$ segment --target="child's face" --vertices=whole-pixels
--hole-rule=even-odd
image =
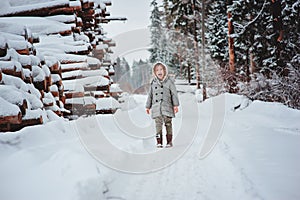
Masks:
[[[155,75],[161,80],[164,78],[165,74],[164,70],[162,65],[159,65],[155,67]]]

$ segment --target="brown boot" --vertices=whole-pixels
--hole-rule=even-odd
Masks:
[[[162,148],[163,147],[162,142],[162,134],[156,134],[157,146],[158,148]]]
[[[170,134],[168,134],[166,135],[167,139],[167,143],[166,148],[172,147],[173,146],[172,141],[172,135]]]

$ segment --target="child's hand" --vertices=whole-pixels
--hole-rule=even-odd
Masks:
[[[178,106],[174,106],[173,109],[174,107],[174,112],[177,113],[178,111]]]
[[[150,109],[147,108],[146,111],[147,114],[150,114]]]

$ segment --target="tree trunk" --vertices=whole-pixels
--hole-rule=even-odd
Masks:
[[[234,50],[234,40],[231,35],[234,31],[232,23],[232,16],[230,12],[228,12],[228,35],[229,51],[229,66],[230,72],[235,72],[235,63],[234,59],[235,61]]]
[[[236,83],[235,71],[236,71],[235,67],[235,63],[234,46],[234,40],[232,36],[232,35],[234,32],[234,30],[232,20],[232,15],[230,11],[227,12],[228,22],[228,36],[229,54],[229,71],[230,75],[228,80],[227,80],[229,84],[229,92],[231,93],[235,93],[237,92]],[[233,5],[232,4],[232,0],[227,0],[227,6]]]
[[[190,69],[190,65],[188,63],[188,80],[189,86],[191,83],[191,76]]]
[[[203,91],[202,89],[203,95],[203,101],[206,100],[207,96],[206,87],[205,68],[206,63],[205,56],[205,22],[204,24],[205,16],[205,0],[202,0],[202,31],[201,35],[202,39],[202,63],[203,71],[202,75],[203,87]]]
[[[281,9],[281,4],[280,0],[271,0],[271,11],[273,19],[273,24],[274,30],[276,34],[276,41],[278,42],[282,41],[283,37],[283,27],[281,14],[282,8]]]
[[[254,42],[255,38],[254,40],[254,35],[255,35],[253,31],[251,31],[251,36],[250,43],[252,48],[250,48],[252,49],[248,51],[249,53],[249,60],[250,68],[248,65],[249,73],[249,74],[247,78],[250,80],[250,74],[251,74],[255,73],[256,63],[255,65],[254,57],[253,48]],[[250,16],[250,21],[254,20],[253,19],[252,13]]]
[[[252,75],[255,71],[256,65],[254,61],[254,57],[253,52],[250,52],[250,72]]]
[[[199,57],[199,48],[197,34],[197,25],[196,12],[195,8],[196,4],[196,2],[197,1],[193,0],[193,4],[192,6],[194,18],[194,46],[196,53],[195,51],[196,57],[196,81],[197,89],[200,89],[200,74]]]
[[[281,53],[283,47],[282,46],[281,42],[283,39],[283,26],[281,13],[282,11],[281,5],[281,1],[279,0],[271,0],[271,12],[273,19],[273,27],[275,35],[275,41],[276,49],[275,53],[277,58],[277,65],[279,65],[279,66],[283,64],[282,62]]]

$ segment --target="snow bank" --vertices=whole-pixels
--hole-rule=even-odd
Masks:
[[[69,200],[74,199],[92,199],[96,197],[100,199],[105,199],[103,192],[105,189],[105,185],[101,176],[100,166],[95,161],[84,149],[72,125],[68,122],[61,120],[57,120],[46,124],[25,128],[20,131],[13,133],[0,133],[1,144],[0,145],[0,157],[3,162],[0,167],[1,171],[0,174],[1,178],[0,183],[0,199],[21,199],[25,200],[40,199],[46,200],[59,199]],[[52,113],[53,117],[58,116]]]

